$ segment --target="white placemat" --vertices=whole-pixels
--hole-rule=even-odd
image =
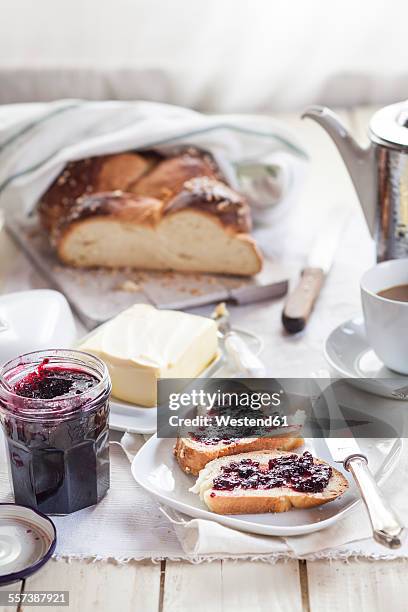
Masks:
[[[408,557],[408,545],[397,551],[390,551],[376,544],[369,538],[370,528],[363,507],[359,508],[331,528],[311,535],[288,538],[267,537],[241,533],[206,520],[192,519],[162,507],[137,485],[131,476],[129,460],[116,442],[111,447],[111,488],[105,499],[95,506],[64,517],[53,517],[57,530],[57,557],[103,560],[114,559],[119,562],[146,559],[185,559],[195,562],[225,558],[259,559],[271,562],[283,557],[322,558],[347,558],[353,556],[361,556],[373,558],[395,558]],[[392,479],[384,489],[393,502],[405,524],[408,525],[408,500],[397,479]],[[2,442],[0,454],[0,502],[12,501],[4,444]],[[406,451],[398,472],[403,479],[407,477],[408,455]],[[141,437],[135,437],[135,448],[142,443]]]

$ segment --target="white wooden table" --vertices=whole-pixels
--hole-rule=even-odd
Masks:
[[[159,565],[146,561],[120,565],[113,562],[53,561],[35,576],[12,587],[17,591],[38,590],[67,590],[71,593],[69,610],[85,612],[118,610],[122,612],[201,611],[235,611],[336,612],[382,612],[386,611],[401,612],[408,609],[408,561],[318,561],[308,562],[295,560],[277,563],[217,561],[195,565],[184,562],[162,561]],[[296,131],[312,156],[312,171],[302,197],[305,211],[318,199],[327,200],[334,191],[337,198],[345,198],[357,205],[350,181],[333,146],[321,129],[309,122],[301,122],[295,115],[282,116]],[[9,281],[5,291],[13,290],[14,275],[10,273],[10,266],[19,267],[19,281],[14,288],[21,288],[21,256],[9,239],[3,236],[0,246],[0,279],[6,268]],[[342,114],[358,138],[363,137],[371,109],[362,109]],[[28,265],[24,264],[25,286],[45,286]],[[12,606],[2,610],[29,610],[24,606]],[[271,316],[276,316],[281,307],[278,303]],[[248,324],[250,319],[247,311],[243,310],[243,316]]]

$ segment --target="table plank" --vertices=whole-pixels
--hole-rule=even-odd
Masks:
[[[73,611],[100,612],[116,610],[134,612],[140,610],[144,612],[152,611],[157,612],[159,606],[160,586],[160,565],[149,561],[135,562],[120,565],[115,563],[77,561],[69,562],[61,560],[47,563],[44,569],[26,581],[25,591],[34,590],[69,590],[70,604],[69,609]],[[43,610],[59,612],[65,608],[57,607],[39,607],[35,610]],[[30,612],[31,607],[22,607],[22,612]]]
[[[194,612],[207,612],[209,609],[212,612],[222,612],[222,565],[221,561],[215,561],[211,563],[203,563],[199,565],[191,564],[183,562],[175,562],[167,561],[166,566],[164,587],[163,608],[163,612],[184,612],[187,610],[194,610]]]
[[[18,582],[13,584],[2,586],[0,586],[0,592],[9,591],[15,592],[18,593],[22,591],[23,587],[23,582]],[[18,605],[14,605],[1,606],[0,604],[0,612],[17,612],[18,608]]]
[[[247,612],[270,612],[273,608],[273,612],[297,612],[302,610],[302,602],[299,575],[298,561],[282,561],[272,564],[254,561],[239,562],[229,561],[222,561],[223,611],[234,612],[241,609]]]
[[[359,612],[363,611],[378,612],[403,612],[407,609],[408,591],[408,583],[406,579],[408,568],[408,561],[404,560],[390,561],[352,561],[348,563],[337,561],[328,561],[322,560],[307,563],[309,598],[311,612]]]
[[[272,600],[274,612],[301,612],[302,608],[298,566],[297,561],[281,562],[270,564],[261,562],[229,561],[213,561],[215,562],[195,565],[184,562],[167,562],[166,567],[163,607],[163,612],[184,612],[192,609],[196,612],[211,610],[213,612],[236,612],[239,608],[249,612],[266,612],[270,610]]]

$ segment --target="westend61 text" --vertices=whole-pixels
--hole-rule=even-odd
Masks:
[[[272,416],[252,418],[250,417],[235,418],[228,415],[217,415],[212,417],[204,416],[199,416],[188,418],[179,417],[174,415],[169,418],[169,423],[171,427],[200,427],[198,428],[213,426],[215,423],[217,427],[232,427],[236,428],[243,427],[263,427],[267,428],[288,427],[288,420],[287,416],[276,415]]]

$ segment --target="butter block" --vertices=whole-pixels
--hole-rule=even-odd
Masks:
[[[79,349],[93,354],[101,358],[106,364],[109,370],[112,382],[112,395],[119,399],[147,407],[155,406],[157,402],[157,378],[196,378],[215,358],[218,350],[217,329],[215,322],[210,319],[177,311],[159,310],[152,306],[144,304],[136,304],[98,328],[79,345]]]

